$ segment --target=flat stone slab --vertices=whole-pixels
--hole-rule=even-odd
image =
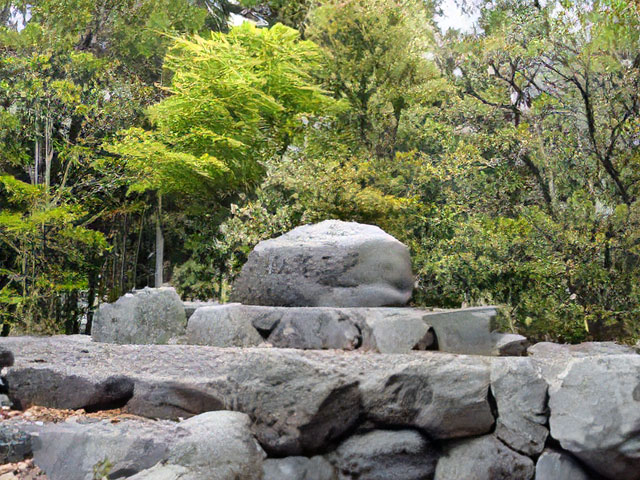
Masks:
[[[180,345],[123,345],[94,343],[84,336],[58,336],[49,338],[13,337],[0,339],[0,345],[15,353],[15,365],[6,371],[10,399],[23,408],[35,405],[93,411],[106,408],[122,407],[130,413],[155,418],[175,419],[214,410],[233,410],[248,414],[258,441],[268,453],[280,456],[318,453],[339,439],[363,418],[371,418],[375,423],[385,426],[419,428],[431,438],[455,438],[486,433],[492,428],[494,421],[489,400],[490,358],[455,355],[434,352],[416,352],[409,355],[366,354],[355,352],[299,350],[267,348],[222,348]]]

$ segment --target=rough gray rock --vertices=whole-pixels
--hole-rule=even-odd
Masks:
[[[107,467],[111,478],[127,477],[152,466],[166,457],[176,428],[169,422],[159,422],[132,420],[113,424],[106,420],[87,423],[81,422],[73,418],[67,422],[31,427],[36,435],[32,436],[34,463],[47,473],[48,480],[93,480],[94,467]]]
[[[17,426],[4,423],[0,423],[0,465],[8,463],[17,462],[21,461],[31,455],[32,451],[31,439],[29,435]]]
[[[355,435],[346,440],[332,453],[327,456],[328,460],[337,467],[340,479],[377,480],[399,479],[406,480],[419,480],[431,478],[435,470],[438,454],[432,444],[416,431],[410,430],[393,431],[387,430],[375,430],[367,433]]]
[[[548,417],[547,400],[547,384],[534,368],[530,359],[525,357],[495,358],[492,363],[491,376],[491,389],[497,404],[498,414],[495,435],[516,451],[531,456],[539,454],[543,449],[549,433],[546,426]]]
[[[168,457],[168,463],[187,467],[202,480],[251,480],[260,478],[264,452],[250,432],[251,420],[247,415],[239,412],[219,411],[203,413],[178,424],[180,429],[186,431],[186,435],[179,436],[171,446]]]
[[[91,342],[82,336],[48,338],[12,337],[0,339],[0,344],[16,352],[16,364],[7,371],[9,396],[24,408],[34,404],[62,408],[83,408],[88,405],[120,405],[131,413],[160,418],[188,417],[206,411],[227,409],[247,413],[253,422],[253,430],[264,449],[275,456],[283,456],[318,453],[347,433],[363,414],[384,425],[423,429],[438,439],[487,433],[494,422],[488,398],[490,362],[486,358],[460,356],[437,352],[418,352],[392,355],[312,350],[286,350],[269,348],[225,349],[203,346],[175,345],[120,345]]]
[[[594,480],[585,471],[577,460],[567,453],[546,449],[538,459],[536,465],[536,469],[535,480]]]
[[[412,350],[426,350],[432,347],[435,341],[435,336],[431,327],[425,322],[424,317],[427,312],[423,310],[408,308],[373,308],[369,309],[362,309],[361,316],[365,318],[359,322],[364,337],[363,348],[384,353],[406,353]]]
[[[101,305],[95,315],[92,328],[92,337],[94,341],[101,342],[124,344],[166,344],[173,338],[184,334],[186,323],[185,309],[182,302],[174,289],[169,287],[147,288],[129,293],[121,297],[114,303]]]
[[[443,454],[438,461],[434,479],[440,480],[531,480],[534,474],[534,465],[532,460],[511,450],[495,437],[491,435],[454,442],[450,445],[446,446]]]
[[[283,315],[275,328],[268,337],[268,342],[276,347],[285,348],[312,349],[332,349],[353,350],[359,347],[362,342],[360,330],[349,318],[349,316],[339,309],[327,308],[294,308],[283,309]]]
[[[376,226],[330,220],[316,224],[299,227],[279,237],[261,242],[254,248],[233,287],[232,301],[255,305],[286,306],[333,306],[356,307],[399,306],[406,304],[412,294],[413,282],[409,252],[406,246]]]
[[[262,480],[337,480],[337,475],[335,470],[331,464],[321,456],[316,456],[311,458],[299,457],[288,457],[280,459],[268,459],[263,462],[263,476]]]
[[[198,308],[188,321],[186,336],[186,343],[193,345],[208,345],[220,347],[246,347],[259,345],[263,340],[248,318],[232,304],[225,305],[209,306]]]
[[[492,323],[497,313],[496,307],[480,307],[446,311],[436,311],[425,314],[424,321],[432,327],[437,338],[438,350],[455,353],[482,355],[493,355],[495,342],[492,333]]]
[[[365,411],[369,419],[380,425],[391,425],[401,427],[416,427],[426,432],[431,438],[440,439],[454,438],[488,433],[495,422],[488,399],[490,382],[489,361],[482,357],[472,357],[449,355],[438,353],[431,354],[425,353],[424,356],[412,355],[413,361],[399,363],[393,361],[395,356],[387,355],[379,355],[386,364],[383,369],[368,369],[362,380],[361,388]]]
[[[14,357],[12,352],[4,348],[0,347],[0,368],[12,366],[14,362]]]
[[[494,345],[492,354],[496,356],[522,356],[526,355],[529,344],[528,339],[521,335],[506,333],[493,332],[492,337]]]
[[[638,480],[640,476],[640,356],[635,354],[621,355],[606,355],[573,358],[556,383],[549,388],[550,426],[552,437],[559,441],[563,448],[572,453],[595,471],[613,480]]]

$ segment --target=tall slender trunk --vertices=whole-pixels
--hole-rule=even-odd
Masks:
[[[84,334],[91,335],[92,324],[94,315],[94,306],[96,295],[96,289],[98,281],[98,272],[94,266],[89,272],[88,277],[88,281],[89,285],[87,297],[87,311],[86,316],[87,318],[85,330]],[[95,261],[91,263],[95,266]]]
[[[158,288],[162,286],[163,282],[164,249],[164,238],[162,228],[162,197],[159,192],[157,195],[156,229],[156,251],[155,274],[155,287]]]
[[[122,254],[120,274],[120,291],[121,295],[125,293],[126,289],[126,263],[127,251],[126,247],[128,231],[128,214],[125,212],[124,216],[122,238]]]
[[[52,121],[50,117],[46,117],[45,120],[45,130],[44,128],[45,144],[44,158],[45,164],[45,183],[47,195],[48,196],[50,186],[51,182],[51,169],[53,156],[52,139]]]
[[[144,211],[143,211],[140,218],[140,223],[138,235],[138,239],[136,248],[135,257],[133,264],[133,278],[132,283],[134,290],[137,286],[137,273],[139,254],[141,246],[142,238],[144,223]]]

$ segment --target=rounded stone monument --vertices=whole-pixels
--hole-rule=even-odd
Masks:
[[[406,246],[377,226],[334,220],[328,220],[317,224],[301,226],[279,237],[260,242],[251,253],[234,285],[231,297],[232,301],[250,305],[281,306],[303,306],[362,307],[405,306],[411,296],[414,283],[409,252]]]

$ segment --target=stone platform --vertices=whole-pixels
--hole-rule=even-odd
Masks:
[[[530,348],[528,357],[491,357],[423,351],[406,354],[383,354],[352,351],[264,348],[224,348],[184,345],[123,345],[96,343],[83,336],[39,338],[21,337],[0,339],[0,348],[14,353],[14,365],[3,369],[3,381],[14,404],[22,408],[37,405],[93,411],[116,408],[154,420],[128,420],[117,423],[68,421],[63,424],[21,424],[17,426],[32,435],[34,460],[54,480],[91,480],[93,466],[108,457],[113,478],[206,480],[231,479],[398,479],[476,480],[510,479],[567,480],[581,479],[638,480],[640,476],[640,357],[632,348],[611,344],[586,344],[579,348],[541,343]]]

